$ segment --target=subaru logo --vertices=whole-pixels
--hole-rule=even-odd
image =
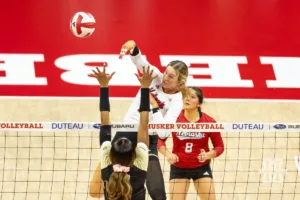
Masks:
[[[277,129],[285,129],[286,127],[286,125],[282,124],[278,124],[274,125],[274,128]]]
[[[96,129],[100,129],[101,125],[102,124],[95,124],[92,126]]]

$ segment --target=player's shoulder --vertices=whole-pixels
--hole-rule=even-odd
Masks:
[[[212,123],[217,121],[212,117],[206,113],[202,112],[201,121],[202,122],[212,122]]]
[[[105,151],[111,148],[111,142],[110,141],[106,141],[100,146],[102,147],[100,147],[102,151]]]
[[[138,142],[140,143],[137,143],[137,148],[146,152],[148,152],[148,148],[146,144],[142,142]]]

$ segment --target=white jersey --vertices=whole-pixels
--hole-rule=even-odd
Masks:
[[[160,110],[160,115],[163,115],[158,119],[160,119],[159,123],[175,123],[183,107],[182,96],[181,91],[173,94],[168,94],[163,91],[162,85],[163,75],[156,67],[152,66],[145,60],[141,56],[141,51],[137,56],[130,56],[132,61],[136,66],[141,73],[143,66],[147,67],[150,66],[150,68],[154,70],[154,74],[158,75],[152,82],[150,86],[150,90],[153,96],[156,100],[159,106]],[[124,122],[127,123],[133,123],[138,124],[140,120],[140,114],[138,110],[140,105],[141,95],[139,91],[132,103],[125,117]],[[149,134],[159,134],[160,137],[164,138],[166,137],[162,135],[168,135],[170,134],[165,134],[154,132],[149,132]],[[153,122],[152,112],[149,112],[149,122]]]

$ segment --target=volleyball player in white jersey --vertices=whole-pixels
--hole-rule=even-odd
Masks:
[[[130,52],[130,57],[133,62],[141,74],[143,66],[149,66],[157,77],[153,80],[150,86],[150,90],[152,95],[158,104],[158,108],[151,109],[153,114],[159,110],[164,117],[160,123],[175,123],[182,109],[182,95],[187,91],[186,82],[188,74],[188,69],[185,63],[181,61],[171,61],[168,65],[164,73],[162,73],[155,67],[142,58],[140,49],[139,49],[134,41],[130,40],[123,45],[121,50],[120,57],[121,58],[128,52]],[[149,136],[149,163],[147,173],[147,178],[146,183],[148,191],[152,199],[157,200],[162,200],[166,199],[166,195],[162,171],[159,163],[157,147],[158,138],[157,133],[163,140],[169,133],[160,132],[158,133],[149,131]],[[131,123],[139,123],[139,114],[140,92],[138,92],[129,109],[125,117],[124,122]],[[153,121],[151,113],[149,117],[149,122]]]

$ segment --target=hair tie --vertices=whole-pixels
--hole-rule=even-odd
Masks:
[[[130,167],[123,166],[118,164],[114,164],[116,165],[113,165],[113,171],[116,172],[125,172],[126,173],[130,171]]]

